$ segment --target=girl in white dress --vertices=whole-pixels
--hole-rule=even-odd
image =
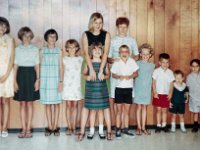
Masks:
[[[69,39],[71,40],[66,41],[65,48],[66,52],[65,50],[66,55],[64,55],[63,59],[64,71],[64,75],[63,90],[62,99],[66,101],[66,106],[67,106],[66,110],[68,129],[66,133],[67,135],[71,135],[73,132],[75,135],[77,112],[77,107],[78,101],[82,99],[81,80],[81,71],[83,59],[82,57],[78,55],[80,48],[80,47],[77,41],[73,39]]]

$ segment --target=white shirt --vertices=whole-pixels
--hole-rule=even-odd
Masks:
[[[121,59],[113,64],[111,69],[111,73],[115,73],[114,74],[127,76],[131,75],[139,69],[139,68],[134,59],[130,58],[129,57],[126,63]],[[133,88],[133,79],[125,80],[126,79],[122,80],[117,79],[116,87],[123,88]]]
[[[170,88],[170,83],[174,81],[175,79],[173,73],[170,69],[165,70],[160,67],[156,69],[155,69],[153,73],[153,78],[156,82],[156,92],[159,94],[167,94],[168,96]]]

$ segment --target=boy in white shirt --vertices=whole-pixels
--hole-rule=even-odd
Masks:
[[[132,103],[133,82],[133,79],[138,75],[137,71],[139,68],[136,63],[131,57],[130,59],[130,51],[128,46],[126,45],[122,45],[119,49],[119,53],[120,57],[119,61],[114,62],[114,63],[111,69],[112,77],[116,79],[117,79],[115,91],[115,102],[117,106],[116,119],[116,138],[120,139],[121,137],[121,130],[122,118],[121,120],[122,112],[122,107],[124,107],[124,125],[125,127],[123,133],[132,137],[134,137],[134,134],[129,132],[129,115],[130,107]]]
[[[165,132],[169,132],[169,130],[166,125],[167,125],[167,111],[169,107],[171,96],[172,98],[173,86],[173,82],[175,79],[172,70],[169,69],[169,61],[170,57],[168,54],[164,53],[163,53],[159,55],[159,65],[161,66],[154,70],[153,75],[153,94],[154,92],[153,105],[156,107],[157,111],[156,115],[157,121],[157,126],[155,131],[156,133],[161,131],[162,128]],[[161,126],[161,122],[162,120],[162,124]]]

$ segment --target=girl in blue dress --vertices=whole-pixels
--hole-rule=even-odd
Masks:
[[[154,64],[149,62],[149,60],[152,55],[153,50],[151,46],[151,45],[145,43],[139,48],[141,60],[137,61],[137,65],[139,66],[138,76],[135,80],[135,94],[134,103],[137,104],[137,109],[136,113],[137,119],[137,130],[136,134],[138,135],[142,135],[142,133],[148,135],[152,134],[145,128],[146,122],[146,116],[147,112],[146,111],[147,107],[151,102],[152,81],[152,76],[155,66]],[[142,118],[142,123],[141,121]]]

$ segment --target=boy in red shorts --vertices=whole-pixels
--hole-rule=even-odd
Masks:
[[[156,108],[157,112],[156,111],[157,125],[155,132],[161,132],[161,130],[166,131],[164,132],[169,132],[169,130],[166,125],[167,125],[167,113],[172,95],[173,89],[173,82],[175,78],[174,77],[173,73],[169,68],[169,61],[170,57],[168,54],[164,53],[163,53],[159,55],[159,65],[161,66],[154,70],[153,75],[153,94],[154,92],[153,104]],[[162,121],[162,125],[161,123]]]

